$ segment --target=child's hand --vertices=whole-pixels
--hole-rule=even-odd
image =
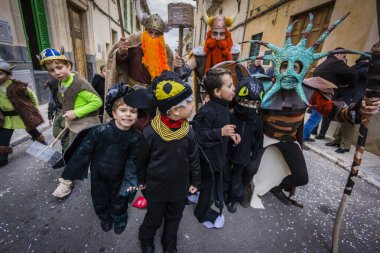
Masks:
[[[234,145],[238,145],[241,141],[241,136],[240,135],[236,133],[237,134],[235,134],[232,136],[229,137],[234,141]]]
[[[233,136],[235,134],[235,130],[236,126],[231,124],[227,125],[226,125],[221,129],[222,133],[222,136]]]
[[[63,116],[65,118],[69,120],[75,120],[77,117],[74,111],[75,110],[70,110],[66,112]]]
[[[204,104],[208,103],[210,100],[210,96],[208,95],[206,95],[203,101],[202,100],[203,104]]]
[[[139,189],[137,186],[132,186],[134,187],[129,187],[127,190],[127,192],[130,192],[135,191]]]
[[[146,187],[146,185],[139,185],[139,190],[144,190]]]
[[[193,194],[197,192],[199,190],[197,188],[191,185],[189,189],[189,192]]]

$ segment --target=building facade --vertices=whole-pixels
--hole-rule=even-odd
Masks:
[[[43,90],[42,85],[48,78],[47,72],[41,68],[35,56],[46,47],[53,47],[59,49],[63,49],[65,54],[73,63],[73,69],[91,81],[94,74],[99,71],[99,67],[106,62],[107,55],[112,45],[118,41],[121,36],[121,31],[116,0],[0,0],[0,57],[17,66],[14,72],[14,78],[26,81],[30,84],[31,88],[36,91],[40,103],[47,103],[48,91]],[[139,31],[140,26],[135,14],[135,4],[133,0],[120,0],[124,30],[126,35]],[[149,13],[148,9],[144,10]]]

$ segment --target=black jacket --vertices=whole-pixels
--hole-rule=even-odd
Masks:
[[[227,149],[229,137],[222,136],[221,130],[225,125],[230,124],[230,117],[228,107],[228,101],[216,98],[211,98],[211,100],[203,106],[200,109],[193,119],[196,123],[197,133],[199,136],[199,144],[202,148],[211,164],[213,171],[221,171],[225,165],[226,159]]]
[[[361,100],[364,96],[367,85],[367,80],[368,72],[369,62],[361,61],[352,66],[352,68],[356,70],[358,73],[358,79],[357,83],[354,88],[353,101],[355,103]]]
[[[313,76],[318,76],[322,78],[335,84],[339,88],[334,94],[333,100],[345,101],[349,105],[353,94],[353,88],[357,81],[358,75],[357,71],[351,68],[342,60],[337,59],[335,56],[328,56],[326,60],[317,67],[313,73]]]
[[[244,107],[239,105],[236,105],[233,111],[232,110],[230,116],[231,120],[231,124],[237,125],[236,126],[235,132],[241,135],[241,141],[237,146],[230,140],[228,152],[229,161],[234,164],[241,165],[247,165],[250,161],[256,157],[263,144],[263,123],[259,115],[257,114],[256,109]]]
[[[98,74],[95,74],[93,78],[92,83],[91,83],[94,88],[101,98],[103,101],[105,97],[105,78],[102,76]]]
[[[136,165],[137,155],[139,148],[141,133],[133,128],[127,131],[123,131],[117,128],[114,119],[113,121],[93,127],[90,130],[84,137],[79,133],[77,137],[66,151],[64,155],[66,166],[62,174],[63,179],[75,180],[78,179],[82,180],[87,177],[88,166],[91,164],[91,171],[95,171],[106,181],[110,183],[124,179],[118,195],[124,196],[128,195],[127,188],[133,186],[137,186],[138,182],[136,172]],[[78,139],[83,138],[83,140]]]
[[[140,184],[146,185],[146,190],[145,195],[148,200],[161,201],[175,201],[185,200],[189,190],[190,184],[199,189],[201,177],[197,144],[193,130],[190,128],[189,132],[183,139],[168,142],[164,141],[155,131],[150,124],[144,130],[141,142],[141,148],[138,157],[137,173]]]

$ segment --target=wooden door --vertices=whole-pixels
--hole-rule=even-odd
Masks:
[[[72,39],[74,59],[77,72],[85,78],[87,78],[86,58],[85,51],[83,29],[82,15],[81,11],[74,7],[68,4],[68,9],[70,25],[70,34]]]
[[[308,47],[315,43],[329,25],[332,13],[334,6],[334,2],[327,4],[312,10],[303,13],[292,17],[292,21],[299,20],[296,24],[292,33],[293,45],[297,44],[300,40],[303,32],[305,32],[307,26],[309,21],[309,13],[311,12],[313,15],[313,26],[312,30],[309,35],[307,46]],[[322,42],[317,49],[316,53],[320,52],[323,46]],[[313,63],[310,69],[312,70],[317,66],[317,61]],[[307,75],[309,76],[312,74],[310,73]]]

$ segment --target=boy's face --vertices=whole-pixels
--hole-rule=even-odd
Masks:
[[[214,90],[214,95],[219,98],[229,101],[232,101],[235,95],[235,89],[231,75],[227,74],[226,74],[222,76],[221,77],[222,82],[222,86],[219,90],[217,89]]]
[[[8,80],[10,76],[9,74],[5,72],[0,70],[0,84],[1,84]]]
[[[131,107],[123,103],[124,104],[120,105],[117,109],[112,111],[113,117],[118,128],[122,130],[129,130],[135,123],[137,119],[138,115],[138,109],[134,108]]]
[[[71,73],[71,67],[70,65],[66,65],[62,63],[55,61],[46,64],[45,67],[49,74],[55,79],[62,81],[66,80],[70,75]]]
[[[101,72],[101,74],[104,78],[106,75],[107,69],[108,68],[104,67]]]
[[[186,104],[186,106],[181,106],[174,109],[178,112],[175,112],[175,113],[178,117],[178,118],[182,119],[186,119],[191,117],[193,110],[194,102],[192,101],[187,101]]]

